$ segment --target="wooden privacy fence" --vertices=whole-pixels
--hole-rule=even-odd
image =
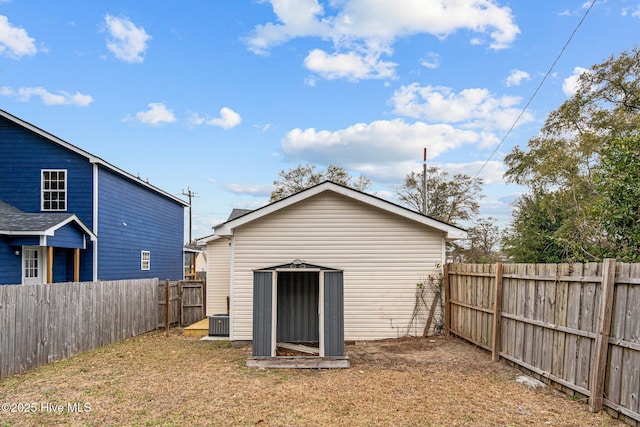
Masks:
[[[602,263],[574,264],[450,264],[445,267],[445,332],[455,334],[492,352],[494,361],[501,357],[559,385],[566,391],[571,390],[589,397],[590,410],[596,412],[606,406],[610,412],[633,425],[640,425],[640,264],[625,264],[606,260]]]
[[[204,280],[186,281],[172,281],[167,280],[158,282],[158,328],[166,328],[166,323],[165,319],[169,318],[169,327],[174,326],[188,326],[205,318],[206,308],[206,285]]]
[[[0,378],[34,368],[38,366],[116,342],[120,340],[156,329],[158,324],[158,280],[154,279],[100,282],[64,283],[49,285],[0,285]]]

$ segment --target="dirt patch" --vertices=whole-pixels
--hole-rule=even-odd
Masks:
[[[448,370],[454,368],[458,371],[465,370],[477,370],[480,365],[491,365],[486,352],[458,339],[451,337],[437,336],[428,338],[416,337],[407,337],[395,339],[359,342],[347,348],[352,364],[361,365],[376,366],[387,369],[405,369],[409,367],[417,367],[426,368],[436,366],[441,367],[446,365]]]
[[[0,403],[21,405],[22,412],[4,410],[0,417],[0,426],[79,425],[101,426],[123,425],[173,426],[178,425],[255,425],[315,426],[320,425],[351,426],[369,425],[442,426],[532,425],[571,426],[617,426],[622,424],[603,413],[590,415],[585,404],[553,390],[532,390],[515,381],[518,371],[502,363],[491,362],[489,354],[454,338],[411,338],[358,343],[347,346],[352,368],[337,370],[262,370],[245,367],[245,363],[251,352],[250,346],[234,348],[224,341],[200,341],[174,333],[167,336],[160,332],[147,334],[58,362],[0,381]]]

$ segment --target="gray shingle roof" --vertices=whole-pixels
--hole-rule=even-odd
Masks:
[[[6,203],[0,201],[0,233],[5,232],[43,232],[69,219],[74,214],[64,213],[25,213],[14,207]]]
[[[251,212],[253,211],[249,209],[244,209],[234,208],[230,214],[227,220],[228,221],[230,221]]]

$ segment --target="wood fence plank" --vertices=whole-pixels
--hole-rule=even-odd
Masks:
[[[489,325],[492,321],[492,316],[485,312],[479,310],[478,314],[479,318],[479,337],[481,342],[490,348],[492,344],[491,338],[489,336]],[[491,283],[492,279],[485,277],[480,281],[481,285],[479,289],[478,297],[479,297],[478,303],[480,307],[492,309],[492,307],[488,305],[488,289],[492,287]],[[492,265],[488,264],[483,264],[483,272],[491,273]]]
[[[26,342],[25,333],[17,333],[15,336],[14,363],[16,367],[16,372],[23,372],[26,368],[25,363],[25,358]],[[27,329],[27,323],[25,307],[25,301],[27,298],[27,293],[23,291],[24,292],[16,292],[16,309],[15,313],[16,317],[16,330],[21,332]]]
[[[24,363],[25,369],[31,369],[36,366],[37,356],[37,342],[38,344],[36,320],[38,320],[37,311],[37,286],[26,286],[26,297],[23,309],[25,311],[26,327],[22,332],[24,336],[23,347],[24,345],[23,353],[25,358]]]
[[[596,329],[596,338],[593,347],[594,349],[593,360],[591,364],[591,371],[589,408],[591,412],[597,412],[602,409],[603,403],[604,384],[608,351],[608,340],[611,327],[612,312],[614,296],[615,276],[615,260],[611,259],[607,259],[603,261],[602,272],[603,281],[602,279]]]
[[[623,357],[624,348],[615,345],[610,348],[609,368],[607,374],[607,383],[605,387],[605,395],[613,402],[617,404],[621,404],[621,396]],[[628,304],[633,302],[629,300],[628,291],[630,285],[623,283],[618,283],[615,287],[615,291],[611,337],[622,340],[624,339],[626,316]],[[629,277],[630,271],[630,264],[624,263],[618,263],[616,275],[617,279]]]
[[[546,264],[544,267],[544,273],[547,279],[544,283],[545,296],[544,303],[544,322],[556,325],[555,310],[556,312],[556,295],[555,278],[557,271],[557,266],[554,264]],[[555,336],[555,332],[550,329],[545,328],[543,332],[543,345],[547,350],[543,352],[543,360],[542,369],[547,372],[552,372],[554,354],[556,350],[554,346]]]
[[[474,335],[478,341],[486,345],[486,342],[484,338],[484,333],[485,327],[484,322],[484,317],[485,313],[480,310],[476,310],[474,314],[475,314],[475,320],[476,324],[475,327]],[[484,307],[483,303],[484,303],[483,299],[484,287],[486,279],[485,277],[481,277],[480,280],[476,281],[477,285],[474,287],[475,291],[474,300],[474,305],[477,307]],[[486,265],[482,264],[476,264],[476,270],[480,272],[485,272]]]
[[[452,265],[448,263],[443,266],[443,284],[445,304],[444,321],[445,324],[444,333],[446,337],[450,334],[451,326],[451,307],[450,303],[451,293],[451,278],[449,274]]]
[[[595,332],[594,324],[596,316],[596,284],[592,282],[582,284],[582,289],[580,325],[581,330],[586,331]],[[586,389],[590,389],[589,384],[590,380],[591,358],[592,340],[581,338],[578,344],[578,369],[576,383],[577,385]],[[584,265],[584,274],[590,276],[597,275],[598,265],[594,263],[589,263]]]
[[[545,329],[537,326],[535,326],[533,331],[535,345],[534,352],[534,361],[533,365],[542,369],[544,362],[544,354],[545,338],[544,333]],[[535,288],[535,302],[534,319],[545,323],[545,294],[546,288],[543,281],[537,281]],[[546,264],[537,264],[535,267],[535,275],[543,277],[546,272]],[[532,274],[528,268],[527,273]]]
[[[623,351],[623,366],[622,389],[627,392],[621,395],[620,402],[622,406],[636,413],[640,413],[639,394],[640,396],[640,351],[626,348]],[[626,319],[624,331],[624,339],[630,341],[640,342],[640,286],[636,285],[632,285],[628,290],[628,297]],[[640,264],[634,264],[631,268],[630,275],[634,277],[640,277]]]
[[[38,325],[39,327],[39,338],[38,359],[37,361],[38,367],[48,363],[50,345],[50,341],[48,332],[50,320],[50,291],[51,287],[47,286],[39,286],[38,288],[40,293],[39,302],[39,309],[41,314]]]
[[[579,282],[567,282],[567,327],[573,329],[578,329],[580,326],[580,301],[582,286]],[[578,337],[574,334],[565,334],[564,378],[572,384],[576,384],[577,370],[578,348]],[[561,276],[569,276],[569,264],[561,264],[558,271]]]
[[[502,341],[501,333],[502,311],[503,276],[504,269],[502,263],[497,263],[495,267],[495,278],[493,284],[494,305],[493,324],[492,328],[493,332],[491,350],[492,348],[492,357],[493,361],[498,361],[500,356],[500,344]]]
[[[486,308],[493,309],[492,298],[489,296],[494,292],[495,274],[495,264],[485,264],[485,272],[490,273],[494,272],[494,277],[485,278],[483,281],[481,305]],[[492,345],[493,315],[485,312],[481,312],[482,326],[482,340],[487,346],[491,347]]]
[[[513,351],[513,346],[511,338],[512,336],[512,320],[505,317],[501,317],[501,352],[511,356]],[[503,274],[503,283],[501,307],[502,314],[506,313],[510,315],[509,310],[511,299],[512,280],[508,279],[505,279]],[[503,273],[505,268],[510,268],[514,266],[507,264],[503,266]]]
[[[467,281],[467,285],[465,287],[465,296],[464,300],[467,306],[463,307],[465,314],[465,335],[476,342],[473,331],[475,327],[473,320],[475,317],[475,311],[471,308],[473,304],[472,295],[474,286],[476,281],[469,276],[465,277],[465,281]],[[475,272],[474,264],[467,264],[467,270]]]
[[[14,349],[14,333],[10,332],[15,330],[15,297],[14,286],[0,286],[0,309],[2,313],[2,317],[0,317],[0,347],[0,378],[12,374],[12,369],[14,357],[13,353]]]
[[[487,307],[494,307],[496,295],[495,290],[495,279],[490,279],[488,283],[489,285],[486,290],[487,296]],[[490,343],[492,342],[495,328],[494,317],[493,315],[488,315],[487,318],[487,337]],[[491,271],[495,278],[497,274],[497,264],[491,264]],[[500,350],[500,346],[501,338],[497,340],[497,351],[499,355]],[[501,319],[498,319],[498,329],[501,329]],[[498,336],[502,335],[501,334],[501,330],[498,330]]]
[[[515,322],[515,346],[513,356],[519,360],[523,360],[524,356],[525,338],[525,324],[522,322]],[[516,316],[524,316],[525,310],[525,304],[526,286],[521,282],[517,282],[516,288],[514,294],[516,300],[514,306]]]
[[[458,322],[459,328],[460,333],[464,336],[468,336],[468,333],[466,329],[468,326],[466,323],[467,310],[464,307],[460,306],[458,308],[459,318]],[[466,303],[467,298],[466,289],[469,284],[468,280],[466,276],[459,277],[459,297],[462,301]],[[467,266],[466,263],[463,267],[463,271],[467,271]]]
[[[552,373],[559,378],[565,378],[564,370],[565,360],[565,355],[566,333],[562,331],[556,331],[554,334],[554,355],[552,365]],[[567,327],[567,315],[568,293],[568,282],[557,281],[555,285],[556,291],[556,309],[555,322],[559,327]],[[560,265],[556,265],[556,276],[559,277],[561,273]]]
[[[58,336],[64,336],[65,343],[63,357],[65,358],[74,354],[74,344],[75,346],[77,332],[74,325],[77,318],[77,311],[74,303],[73,284],[69,283],[63,284],[65,291],[65,308],[62,315],[64,319],[65,329],[68,333],[64,334],[60,331]]]
[[[536,285],[534,280],[528,280],[522,284],[524,291],[524,302],[525,306],[524,313],[524,317],[528,319],[534,319],[535,311],[535,295]],[[524,338],[523,361],[531,365],[534,358],[533,354],[536,344],[534,341],[534,326],[527,323],[524,326]]]

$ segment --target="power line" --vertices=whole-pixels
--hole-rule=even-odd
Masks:
[[[597,0],[593,0],[581,19],[575,28],[548,70],[530,98],[519,114],[498,145],[481,167],[475,175],[473,179],[477,178],[478,176],[484,168],[493,157],[501,146],[505,141],[521,118],[524,114],[535,97],[561,57],[573,38],[577,31],[581,26],[592,8],[595,4]]]

